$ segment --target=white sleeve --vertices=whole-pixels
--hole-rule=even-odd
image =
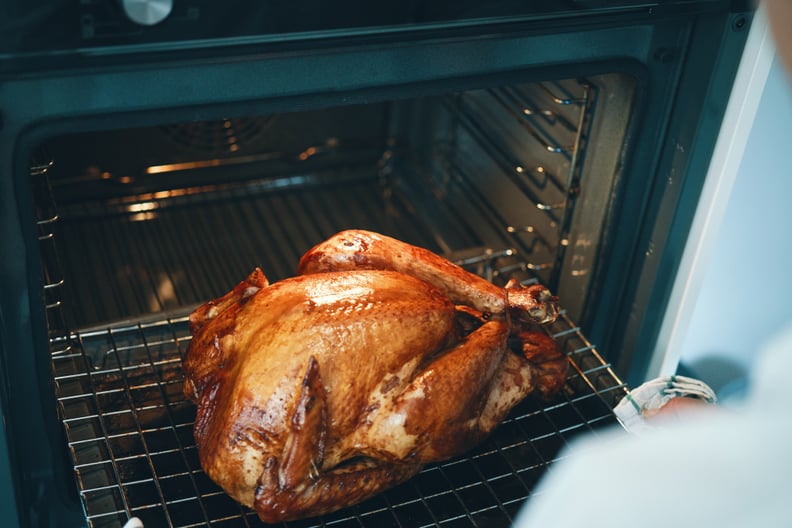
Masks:
[[[792,356],[792,334],[791,330],[771,342],[757,368],[752,397],[744,406],[731,409],[713,408],[689,413],[684,420],[674,426],[638,436],[615,430],[573,441],[550,468],[515,520],[514,527],[571,527],[592,526],[656,528],[674,526],[765,527],[792,526],[792,452],[789,447],[792,436],[792,413],[789,408],[788,383],[779,384],[786,376]]]

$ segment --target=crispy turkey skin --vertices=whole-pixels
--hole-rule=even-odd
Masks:
[[[270,284],[259,268],[226,295],[202,305],[189,316],[193,337],[184,358],[185,394],[198,405],[194,434],[204,472],[237,501],[256,510],[263,522],[276,522],[314,516],[356,504],[415,475],[425,463],[446,459],[472,448],[491,432],[517,403],[536,390],[547,396],[559,389],[566,377],[567,360],[544,332],[529,329],[526,320],[538,324],[551,321],[557,312],[554,299],[544,288],[515,285],[499,288],[427,251],[369,231],[344,231],[303,255],[297,276]]]

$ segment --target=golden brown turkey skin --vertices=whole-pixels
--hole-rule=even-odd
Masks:
[[[198,406],[194,432],[202,468],[232,497],[255,510],[266,523],[319,515],[355,504],[416,474],[424,463],[453,457],[479,443],[518,402],[537,389],[538,371],[526,358],[510,350],[508,340],[520,339],[510,317],[515,308],[504,301],[500,312],[484,314],[476,308],[454,306],[465,299],[465,286],[451,286],[455,301],[449,299],[447,280],[437,285],[408,273],[384,268],[315,272],[270,284],[258,269],[225,296],[200,306],[189,318],[193,337],[183,362],[186,393]],[[489,286],[474,299],[498,297]],[[548,353],[564,360],[550,338]],[[433,268],[436,256],[418,265]]]

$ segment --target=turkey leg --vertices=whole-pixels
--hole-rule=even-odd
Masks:
[[[519,318],[542,324],[554,321],[557,311],[556,300],[547,289],[539,285],[522,288],[513,284],[507,289],[501,288],[478,276],[465,270],[446,259],[426,249],[411,245],[390,237],[363,230],[347,230],[337,234],[306,252],[301,259],[298,268],[298,273],[307,274],[319,272],[364,269],[387,269],[411,275],[439,288],[455,303],[468,304],[481,312],[499,314],[509,311],[517,314]]]
[[[366,433],[371,447],[398,460],[418,456],[422,462],[446,459],[468,449],[480,441],[491,430],[481,430],[477,420],[486,401],[493,377],[500,365],[506,349],[508,326],[504,320],[492,320],[486,322],[458,345],[442,354],[422,369],[400,395],[387,405],[373,413],[371,427]],[[394,417],[403,417],[399,423],[394,422]],[[382,445],[372,439],[380,439]]]

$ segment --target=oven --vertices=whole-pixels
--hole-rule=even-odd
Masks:
[[[0,400],[0,463],[5,516],[21,525],[120,526],[133,515],[149,526],[258,526],[256,514],[236,504],[202,473],[192,435],[195,408],[182,394],[181,359],[190,340],[187,316],[197,305],[223,294],[259,265],[272,282],[293,275],[302,252],[344,228],[371,229],[432,250],[501,285],[510,279],[547,285],[561,299],[562,315],[547,330],[570,359],[570,376],[560,395],[549,401],[526,399],[482,445],[460,457],[428,466],[416,478],[357,506],[289,526],[508,526],[560,449],[574,436],[619,424],[611,410],[631,387],[644,379],[713,149],[752,17],[751,3],[715,0],[600,0],[397,3],[342,1],[247,2],[66,0],[41,6],[11,1],[0,47]]]

